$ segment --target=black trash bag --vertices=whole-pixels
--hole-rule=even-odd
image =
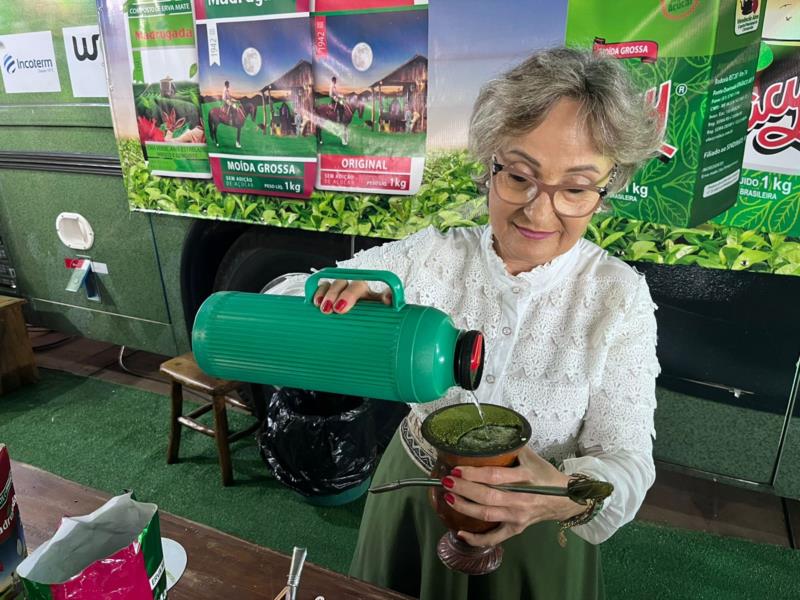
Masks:
[[[379,454],[383,454],[394,436],[395,433],[403,420],[410,411],[410,407],[406,403],[394,401],[371,399],[374,417],[376,442]]]
[[[324,496],[338,494],[361,484],[372,475],[378,461],[371,401],[365,398],[288,388],[282,388],[273,394],[267,407],[266,419],[257,435],[261,456],[279,481],[300,494],[307,496]]]

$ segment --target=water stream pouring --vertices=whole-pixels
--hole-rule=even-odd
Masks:
[[[481,332],[457,329],[447,314],[435,308],[405,303],[403,285],[396,275],[387,271],[331,269],[320,270],[306,280],[304,298],[300,297],[238,292],[219,292],[210,296],[198,311],[193,330],[193,351],[198,364],[205,373],[219,378],[405,402],[428,402],[441,398],[453,385],[472,391],[480,384],[484,362],[484,341]],[[392,291],[392,306],[372,301],[360,301],[345,314],[322,314],[312,299],[322,279],[341,279],[385,282]]]

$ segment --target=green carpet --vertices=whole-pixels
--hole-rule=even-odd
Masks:
[[[7,443],[13,459],[28,463],[80,483],[112,493],[134,488],[139,499],[155,502],[163,509],[286,553],[295,545],[307,546],[310,560],[338,571],[346,571],[356,539],[363,501],[339,508],[312,507],[268,476],[253,442],[244,439],[234,445],[233,455],[236,486],[222,488],[213,441],[205,436],[184,432],[181,450],[182,463],[165,465],[169,408],[167,398],[149,392],[42,369],[42,382],[0,398],[0,442]],[[800,553],[779,547],[638,523],[623,528],[602,548],[608,598],[708,599],[797,598]],[[232,427],[248,422],[245,416],[232,414]]]

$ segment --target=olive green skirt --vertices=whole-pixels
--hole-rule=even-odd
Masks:
[[[568,532],[568,543],[564,549],[557,543],[558,529],[554,522],[539,523],[503,543],[504,552],[502,565],[492,574],[481,576],[470,576],[450,570],[441,563],[436,553],[437,544],[446,529],[428,502],[426,487],[411,487],[368,497],[362,519],[357,546],[350,569],[351,576],[425,600],[504,600],[519,599],[554,600],[565,599],[584,600],[603,599],[604,595],[599,548]],[[376,485],[404,478],[422,476],[421,471],[406,453],[399,435],[395,434],[379,465],[372,482]]]

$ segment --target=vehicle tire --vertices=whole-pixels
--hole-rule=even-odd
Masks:
[[[270,282],[287,273],[308,273],[313,268],[318,269],[335,265],[336,261],[351,257],[351,238],[347,236],[263,227],[254,227],[236,240],[222,259],[214,281],[214,291],[229,291],[262,292]],[[390,401],[372,400],[378,449],[381,453],[388,445],[397,428],[409,409],[405,404]],[[243,399],[249,403],[260,420],[265,416],[267,404],[275,389],[270,386],[250,384],[242,392]],[[369,247],[380,242],[365,243],[361,240],[355,240],[358,247]]]
[[[272,281],[283,274],[296,272],[305,273],[328,266],[335,265],[336,261],[350,257],[350,238],[343,236],[335,236],[297,230],[288,230],[265,227],[254,227],[239,237],[224,255],[216,274],[213,287],[214,291],[239,291],[259,293]],[[257,384],[247,384],[240,394],[245,402],[249,404],[257,418],[263,419],[266,413],[266,405],[276,388]]]

